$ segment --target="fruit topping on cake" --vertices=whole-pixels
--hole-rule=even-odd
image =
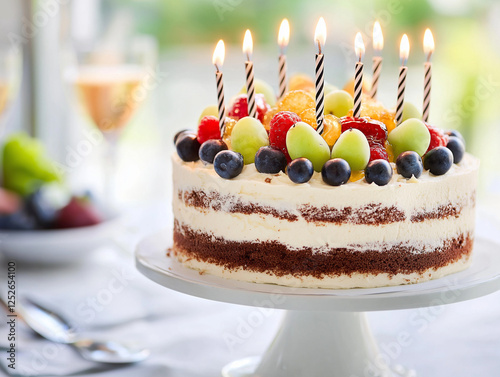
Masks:
[[[348,90],[338,90],[330,85],[325,100],[322,134],[318,134],[313,81],[303,75],[294,75],[289,86],[290,90],[271,108],[268,103],[274,104],[274,93],[267,83],[259,81],[260,94],[256,94],[257,118],[248,117],[246,93],[240,94],[232,99],[225,122],[225,130],[221,141],[218,118],[214,106],[204,108],[197,131],[184,130],[177,133],[174,138],[179,157],[186,162],[201,160],[206,164],[213,164],[216,172],[223,178],[230,179],[240,175],[244,165],[255,164],[249,168],[263,174],[286,174],[293,183],[309,182],[315,172],[320,172],[324,184],[335,186],[361,181],[381,186],[388,184],[394,173],[405,179],[418,179],[425,169],[433,175],[444,175],[454,163],[460,163],[465,153],[465,142],[458,131],[444,131],[421,120],[421,113],[413,104],[405,102],[402,123],[396,127],[393,110],[387,109],[379,102],[364,95],[361,110],[361,117],[352,117],[353,98]]]
[[[391,179],[393,174],[393,170],[390,164],[385,160],[379,159],[370,162],[367,166],[365,170],[365,178],[368,183],[374,183],[379,186],[383,186],[388,184]]]
[[[284,153],[280,150],[269,146],[265,147],[261,147],[258,151],[255,156],[255,166],[257,171],[261,173],[268,174],[276,174],[281,171],[285,172],[286,167],[288,162],[286,157]]]
[[[409,179],[413,177],[418,178],[420,177],[423,171],[423,165],[422,160],[419,154],[413,151],[406,151],[399,155],[396,161],[397,172],[404,177]]]
[[[241,119],[248,116],[248,109],[247,94],[240,94],[234,98],[228,110],[227,116],[237,120]],[[265,101],[264,95],[260,94],[255,94],[255,103],[257,111],[257,117],[260,122],[263,122],[265,114],[271,108]]]
[[[327,184],[333,186],[339,186],[343,184],[347,183],[351,175],[351,169],[349,164],[344,160],[340,158],[335,158],[327,161],[324,165],[321,172],[323,181]]]
[[[244,165],[244,161],[243,156],[239,153],[229,150],[219,152],[215,157],[214,162],[214,168],[217,174],[221,177],[227,179],[231,179],[236,177],[242,172]]]
[[[306,158],[297,158],[288,164],[287,169],[287,174],[291,181],[297,184],[307,183],[312,177],[314,173],[314,167],[312,162]]]
[[[301,121],[301,118],[296,114],[292,112],[288,111],[280,111],[274,115],[270,123],[269,136],[269,141],[271,146],[280,150],[285,154],[286,158],[289,163],[291,160],[287,149],[286,142],[286,138],[288,130],[296,123]]]
[[[221,134],[219,126],[219,121],[217,117],[210,115],[203,117],[200,122],[198,126],[197,135],[197,139],[201,146],[205,141],[213,139],[220,139],[220,134]]]
[[[324,164],[330,157],[330,148],[324,139],[311,126],[304,122],[298,122],[289,129],[286,136],[286,145],[291,159],[306,158],[312,162],[315,171],[320,172]]]
[[[212,164],[217,153],[224,150],[229,150],[225,142],[219,139],[211,139],[213,140],[208,140],[202,144],[199,150],[199,159],[206,163]]]
[[[360,130],[353,128],[345,131],[341,135],[334,146],[331,153],[331,158],[342,158],[348,163],[352,170],[364,170],[369,161],[370,155],[370,147],[366,137]]]
[[[231,136],[231,144],[232,150],[239,153],[243,156],[245,165],[253,163],[257,152],[261,147],[269,145],[269,138],[266,130],[260,121],[254,118],[246,116],[238,121],[233,128]]]

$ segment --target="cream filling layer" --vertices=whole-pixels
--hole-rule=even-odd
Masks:
[[[229,269],[210,263],[200,261],[186,257],[180,253],[176,253],[178,260],[187,267],[206,273],[224,278],[250,282],[272,284],[295,287],[310,288],[342,289],[357,288],[369,288],[385,286],[394,286],[408,284],[417,283],[439,278],[466,269],[471,263],[469,256],[465,256],[457,261],[440,268],[431,268],[421,273],[413,273],[407,274],[399,273],[394,275],[390,275],[386,273],[374,274],[368,274],[354,273],[350,275],[333,275],[325,276],[320,279],[312,276],[304,277],[297,277],[292,275],[278,276],[271,273],[252,272],[242,268],[234,269]]]
[[[346,223],[340,225],[329,223],[308,222],[301,218],[293,222],[279,219],[270,215],[231,213],[209,209],[200,209],[186,205],[178,199],[174,199],[174,216],[177,221],[188,226],[194,231],[198,231],[227,240],[244,242],[275,241],[287,245],[290,249],[308,247],[320,249],[324,247],[333,248],[342,248],[346,247],[361,251],[380,247],[380,244],[396,244],[401,243],[416,247],[422,252],[430,252],[443,244],[444,240],[454,238],[466,233],[473,234],[475,222],[474,207],[464,207],[459,217],[427,220],[415,223],[409,220],[382,225],[362,225]]]
[[[364,179],[337,187],[328,186],[323,182],[319,173],[315,173],[310,182],[301,185],[293,184],[284,173],[273,175],[258,173],[253,164],[246,165],[239,176],[230,180],[221,179],[216,173],[212,165],[205,165],[200,161],[188,163],[184,162],[174,153],[172,157],[173,169],[174,195],[180,190],[202,190],[227,195],[237,196],[243,203],[254,203],[264,206],[269,206],[278,210],[294,210],[299,206],[307,204],[316,207],[328,206],[340,209],[346,207],[357,208],[372,204],[381,204],[385,207],[395,206],[409,216],[418,211],[431,211],[444,204],[453,203],[468,203],[475,191],[479,160],[467,153],[461,163],[453,166],[445,175],[435,176],[425,171],[419,179],[406,179],[395,172],[389,185],[379,187],[374,184],[368,184]]]

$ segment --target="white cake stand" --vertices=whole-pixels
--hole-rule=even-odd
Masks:
[[[139,244],[136,253],[136,266],[141,273],[161,285],[180,292],[203,298],[237,304],[288,310],[274,340],[262,357],[253,357],[233,362],[222,369],[223,377],[316,377],[413,376],[414,371],[390,370],[388,356],[379,352],[363,312],[413,308],[448,304],[472,299],[500,290],[500,246],[485,240],[476,240],[472,266],[465,271],[432,281],[413,285],[367,289],[331,290],[296,288],[234,281],[203,274],[184,267],[172,258],[166,257],[167,246],[171,244],[170,232],[166,231],[148,237]]]

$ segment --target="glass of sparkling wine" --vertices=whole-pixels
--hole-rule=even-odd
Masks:
[[[148,72],[154,69],[151,54],[144,54],[145,48],[137,48],[138,43],[131,43],[131,47],[137,47],[123,51],[114,49],[110,51],[100,49],[83,53],[81,52],[73,59],[75,63],[69,66],[65,75],[67,80],[75,88],[78,102],[87,114],[94,125],[102,134],[106,143],[104,159],[105,167],[104,198],[108,205],[114,205],[115,186],[114,181],[116,166],[117,144],[123,130],[146,97],[145,82],[148,77]],[[142,47],[149,45],[143,43]]]

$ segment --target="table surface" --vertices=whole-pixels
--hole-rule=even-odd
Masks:
[[[283,311],[222,303],[189,296],[162,287],[142,276],[134,267],[133,246],[145,235],[171,225],[170,211],[167,203],[160,205],[155,202],[147,206],[131,210],[125,229],[113,248],[102,248],[90,254],[88,260],[82,264],[63,267],[18,266],[17,276],[18,292],[34,297],[64,313],[87,336],[137,342],[151,348],[151,358],[140,364],[107,369],[81,360],[66,346],[57,346],[35,337],[18,323],[18,349],[17,358],[19,374],[52,376],[65,375],[114,377],[133,376],[153,377],[160,376],[204,377],[219,376],[222,366],[238,358],[262,354],[273,337],[278,327]],[[368,319],[382,351],[392,365],[401,364],[417,370],[420,376],[468,377],[473,375],[497,376],[500,369],[500,293],[495,293],[478,299],[444,306],[368,313]],[[497,237],[492,224],[484,222],[479,215],[478,232],[494,241]],[[1,358],[2,373],[6,374],[5,359]],[[0,333],[6,334],[6,324],[1,322]],[[0,348],[6,348],[5,336],[0,339]]]

